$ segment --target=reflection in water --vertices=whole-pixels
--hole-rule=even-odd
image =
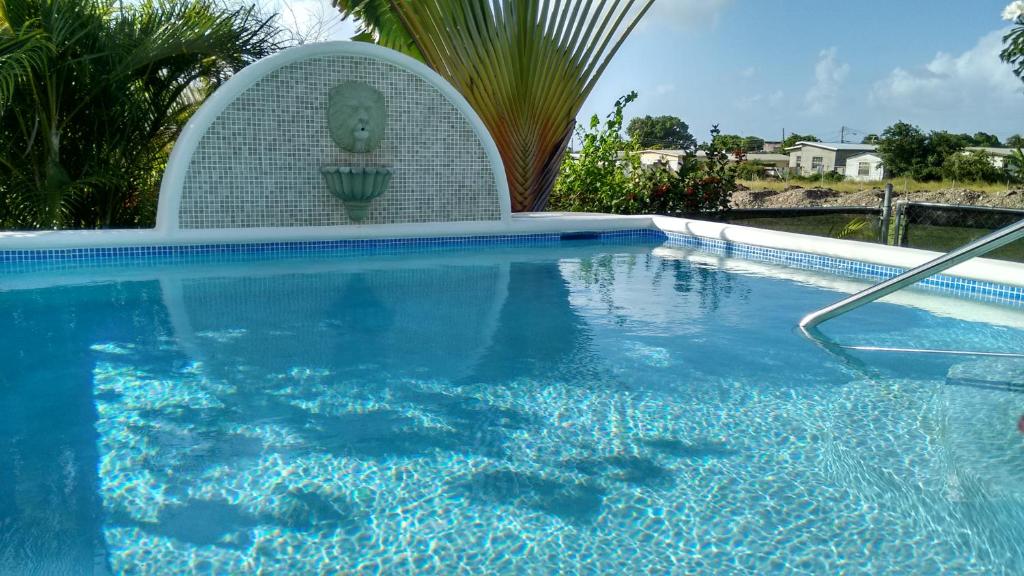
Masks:
[[[1020,397],[989,386],[981,396],[966,382],[1024,382],[1019,365],[938,363],[915,375],[878,365],[870,378],[845,369],[790,331],[799,311],[835,298],[833,293],[653,256],[648,246],[584,247],[501,252],[483,259],[453,254],[421,259],[381,258],[366,263],[302,262],[266,267],[230,267],[191,276],[173,269],[157,281],[0,293],[0,311],[15,329],[0,348],[0,403],[10,414],[0,428],[0,573],[41,571],[139,573],[666,573],[777,572],[788,567],[809,572],[995,573],[1021,559],[1024,462],[1014,424],[1024,408]],[[892,306],[898,324],[969,339],[990,338],[991,327],[946,321]],[[1024,341],[1022,334],[999,332],[1011,346]]]

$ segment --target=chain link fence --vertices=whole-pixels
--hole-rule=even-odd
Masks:
[[[893,243],[897,245],[944,252],[951,250],[996,230],[1024,220],[1024,210],[971,206],[959,206],[918,202],[896,203],[894,210]],[[1018,241],[990,253],[984,257],[1024,262],[1024,242]]]
[[[718,217],[722,222],[773,230],[909,247],[942,252],[947,252],[989,233],[1024,219],[1024,210],[1017,209],[951,205],[922,202],[900,202],[887,207],[884,200],[879,207],[825,207],[733,209]],[[1024,241],[1018,241],[990,253],[985,257],[1024,263]]]
[[[882,209],[866,207],[810,207],[806,208],[770,208],[732,209],[720,216],[720,220],[728,223],[772,230],[871,242],[880,242],[882,223]]]

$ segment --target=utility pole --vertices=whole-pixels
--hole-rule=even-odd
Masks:
[[[780,143],[779,152],[784,154],[786,153],[785,149],[785,145],[784,145],[786,137],[785,132],[786,132],[784,127],[782,130],[782,139]],[[783,175],[784,181],[788,182],[789,170],[788,165],[783,171]]]
[[[845,143],[845,126],[841,126],[841,132],[840,143]]]

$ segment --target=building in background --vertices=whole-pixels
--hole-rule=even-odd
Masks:
[[[864,152],[847,158],[845,164],[843,172],[846,178],[844,179],[862,182],[873,181],[880,181],[886,178],[887,174],[882,160],[875,152]]]
[[[706,160],[706,151],[671,150],[651,149],[639,152],[642,165],[652,165],[658,162],[663,162],[673,171],[678,170],[681,160],[690,154],[700,161]],[[790,160],[788,155],[775,153],[751,152],[740,157],[733,155],[729,155],[730,162],[737,163],[743,161],[759,163],[765,166],[765,177],[777,177],[786,169]]]
[[[802,141],[785,150],[789,156],[788,166],[791,174],[798,175],[815,175],[835,171],[843,174],[846,168],[846,162],[850,157],[867,152],[872,152],[876,151],[876,146],[865,144],[839,143],[807,142]]]
[[[979,151],[985,153],[992,165],[998,169],[1005,169],[1007,162],[1007,158],[1011,156],[1015,149],[1002,147],[998,148],[994,147],[966,147],[962,153],[967,154]]]

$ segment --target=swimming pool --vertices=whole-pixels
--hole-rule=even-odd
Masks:
[[[492,246],[356,256],[252,256],[20,274],[0,292],[0,548],[0,572],[226,573],[687,573],[1011,574],[1024,567],[1024,435],[1017,429],[1024,407],[1024,360],[856,353],[849,359],[830,354],[797,334],[796,320],[858,284],[823,273],[717,255],[651,239],[622,237],[527,246]],[[876,303],[829,323],[823,330],[840,342],[907,347],[1024,351],[1024,312],[1020,307],[973,303],[918,290],[893,303]]]

